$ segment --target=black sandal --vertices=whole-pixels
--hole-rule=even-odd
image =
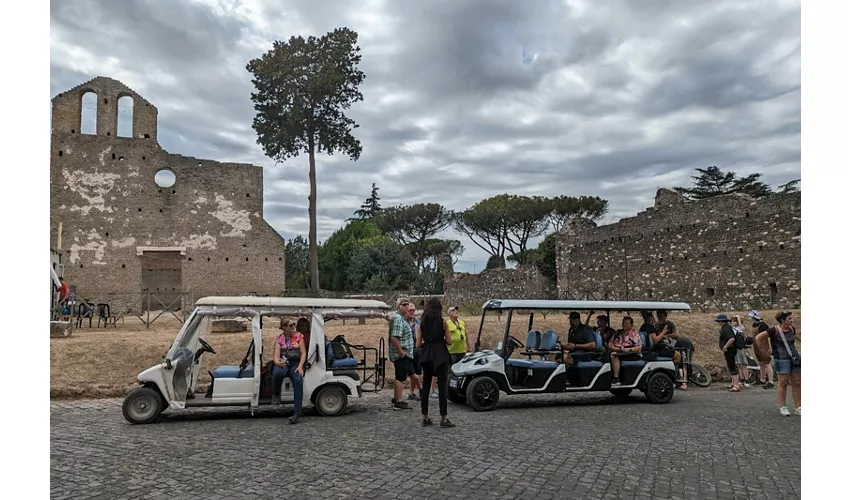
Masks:
[[[455,427],[455,423],[454,425],[447,417],[446,419],[441,421],[440,423],[440,427],[449,428]]]
[[[422,426],[425,427],[431,426],[433,425],[433,421],[429,418],[423,418],[422,422]]]

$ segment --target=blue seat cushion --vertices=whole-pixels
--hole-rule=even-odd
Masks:
[[[558,364],[557,362],[549,361],[534,360],[518,359],[511,358],[506,361],[506,365],[509,366],[525,368],[530,369],[553,369],[557,368]]]
[[[248,365],[239,375],[239,366],[229,366],[225,365],[219,367],[214,370],[213,375],[214,378],[254,378],[254,369],[253,365]]]
[[[530,330],[527,335],[526,344],[526,350],[538,349],[540,345],[541,339],[541,333],[536,330]]]
[[[628,361],[622,361],[621,364],[622,367],[643,367],[646,363],[645,361],[641,360],[632,360]]]
[[[580,361],[575,364],[576,367],[581,368],[601,368],[603,364],[601,361]]]
[[[542,350],[554,350],[556,346],[557,338],[557,333],[551,330],[543,332],[539,348]]]
[[[671,357],[658,357],[657,356],[656,361],[673,361],[673,358]]]
[[[357,366],[357,360],[353,358],[345,358],[341,359],[333,359],[331,367],[334,368],[351,368]]]

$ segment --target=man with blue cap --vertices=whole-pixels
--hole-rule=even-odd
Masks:
[[[721,324],[719,340],[719,345],[724,354],[726,364],[732,379],[732,383],[729,389],[730,392],[740,392],[738,371],[736,363],[736,358],[737,350],[735,347],[735,331],[730,324],[730,320],[727,314],[719,314],[714,321]]]

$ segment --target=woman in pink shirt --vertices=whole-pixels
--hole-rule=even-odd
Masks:
[[[297,423],[300,417],[302,407],[304,364],[306,360],[306,348],[302,333],[296,331],[296,322],[289,318],[282,318],[280,325],[283,334],[276,336],[273,349],[273,404],[280,404],[280,395],[284,377],[289,377],[293,383],[295,413],[289,420],[291,424]]]
[[[617,331],[611,339],[611,361],[613,378],[611,384],[616,385],[620,384],[619,376],[621,357],[638,354],[642,351],[642,342],[639,334],[633,327],[633,319],[627,315],[622,322],[622,330]]]

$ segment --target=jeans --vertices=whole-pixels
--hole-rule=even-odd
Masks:
[[[428,415],[429,399],[428,391],[431,385],[433,377],[437,376],[438,396],[440,415],[443,417],[447,416],[447,403],[448,375],[449,363],[444,363],[435,367],[431,362],[421,363],[423,374],[423,382],[421,391],[421,410],[423,415]]]
[[[283,367],[273,364],[273,393],[276,397],[280,395],[283,381],[284,378],[289,377],[292,382],[294,390],[294,397],[295,415],[300,415],[302,409],[303,387],[303,380],[302,376],[298,374],[296,370],[297,366],[289,365]]]

